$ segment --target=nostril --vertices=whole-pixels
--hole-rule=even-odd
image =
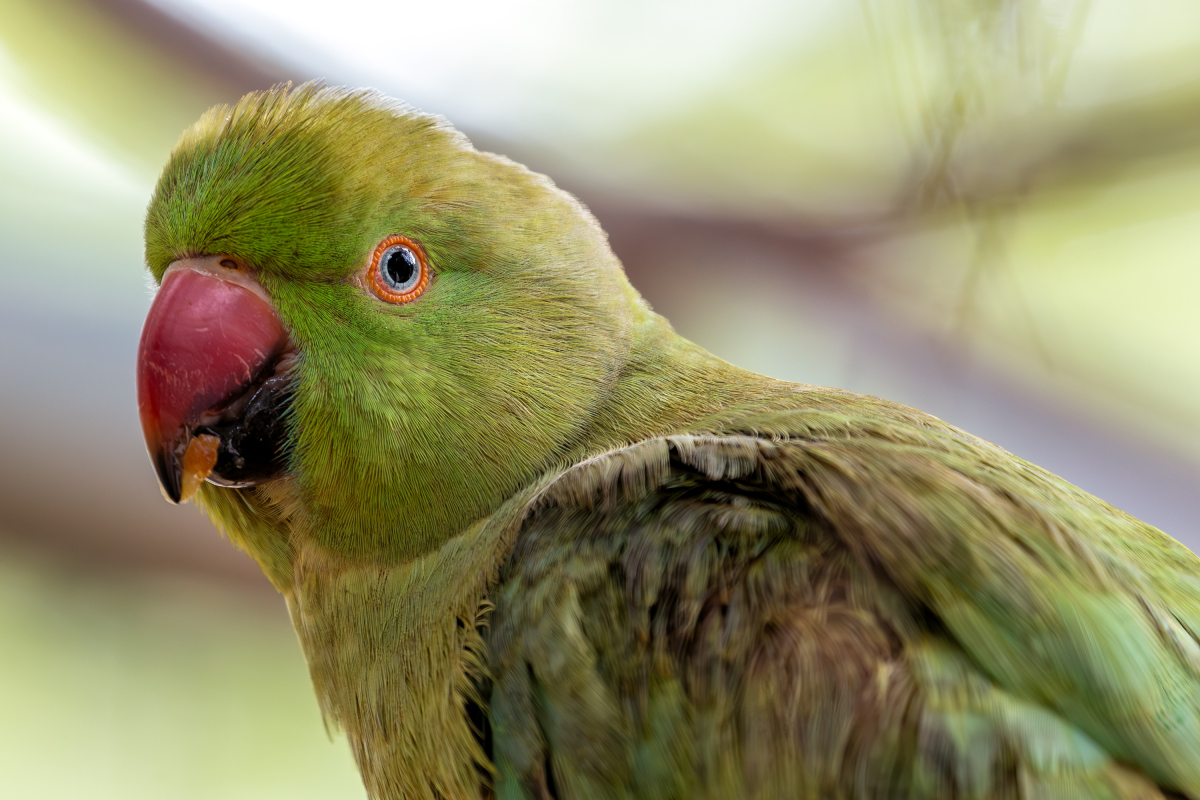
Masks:
[[[239,264],[232,259],[223,259],[219,262],[222,267],[229,269],[235,270],[239,269]]]

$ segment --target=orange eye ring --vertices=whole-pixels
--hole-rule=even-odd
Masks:
[[[367,283],[374,294],[382,300],[396,305],[410,302],[422,294],[429,284],[430,274],[427,257],[419,243],[408,237],[396,234],[387,236],[374,248],[367,271]]]

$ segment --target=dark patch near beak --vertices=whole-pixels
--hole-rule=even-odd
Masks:
[[[194,432],[216,435],[220,440],[216,465],[206,480],[217,485],[239,488],[278,478],[283,474],[287,461],[287,416],[292,400],[291,384],[288,374],[274,374],[251,393],[240,416],[231,420],[199,425]]]

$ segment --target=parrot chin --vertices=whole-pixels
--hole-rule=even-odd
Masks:
[[[139,347],[137,377],[139,411],[149,453],[165,496],[173,503],[187,502],[204,480],[226,487],[247,487],[280,477],[286,468],[287,413],[291,400],[291,371],[296,359],[295,350],[267,294],[235,258],[220,255],[177,260],[167,270],[146,319]]]

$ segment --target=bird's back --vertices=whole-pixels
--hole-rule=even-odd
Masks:
[[[491,749],[499,797],[912,797],[1160,797],[1165,789],[1200,797],[1200,560],[1169,538],[994,446],[901,406],[838,392],[811,391],[797,409],[729,414],[696,424],[691,432],[646,440],[566,469],[531,505],[495,593],[489,629]]]

